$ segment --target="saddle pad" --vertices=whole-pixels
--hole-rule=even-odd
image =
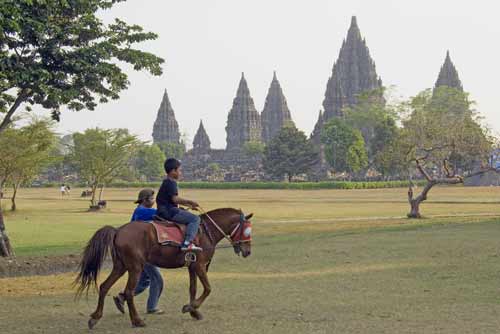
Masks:
[[[180,226],[170,223],[173,225],[167,225],[160,223],[152,222],[151,224],[153,225],[156,231],[159,244],[171,244],[180,245],[184,240],[185,229]]]

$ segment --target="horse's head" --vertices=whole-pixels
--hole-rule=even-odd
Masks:
[[[232,232],[230,236],[234,250],[237,255],[241,255],[245,258],[251,255],[252,226],[250,220],[253,215],[253,213],[246,215],[241,213],[239,222]]]

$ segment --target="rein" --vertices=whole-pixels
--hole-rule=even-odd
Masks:
[[[230,235],[226,234],[222,229],[207,213],[203,208],[199,207],[201,213],[208,217],[210,221],[223,236],[224,238],[230,242],[232,246],[243,243],[244,242],[250,242],[251,240],[252,239],[245,240],[241,240],[244,232],[243,233],[242,223],[243,225],[245,219],[244,218],[243,213],[241,216],[240,221],[233,231],[232,231]],[[234,241],[233,238],[237,231],[237,230],[241,228],[240,237],[238,241]]]

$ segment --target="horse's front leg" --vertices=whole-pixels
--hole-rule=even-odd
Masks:
[[[183,313],[189,312],[192,317],[197,320],[201,320],[202,316],[200,312],[195,309],[192,305],[196,298],[197,286],[197,278],[196,273],[195,264],[191,264],[189,267],[190,285],[190,304],[184,305],[183,309],[182,310]]]

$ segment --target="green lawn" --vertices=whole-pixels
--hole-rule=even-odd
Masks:
[[[146,294],[137,298],[137,304],[148,325],[145,329],[131,329],[128,318],[115,310],[111,300],[107,300],[104,317],[95,329],[95,333],[204,333],[454,333],[498,333],[500,326],[500,188],[456,188],[434,189],[429,200],[422,208],[427,218],[417,222],[404,219],[407,208],[404,189],[303,191],[188,191],[187,195],[197,198],[205,208],[232,206],[256,213],[252,256],[246,259],[235,256],[230,249],[218,249],[209,274],[213,291],[201,310],[206,319],[198,323],[179,311],[188,300],[188,280],[186,270],[162,271],[167,285],[159,306],[168,312],[161,317],[143,315]],[[133,206],[134,190],[109,190],[110,210],[103,213],[84,213],[87,203],[77,199],[60,201],[55,190],[23,191],[19,213],[7,216],[7,223],[18,253],[26,255],[73,252],[78,250],[98,226],[109,223],[117,225],[126,221]],[[93,292],[87,301],[74,302],[71,284],[74,273],[53,276],[0,279],[0,320],[2,333],[16,334],[35,333],[88,333],[86,323],[97,302]],[[112,289],[114,294],[125,285],[123,279]]]
[[[318,190],[308,191],[286,190],[186,190],[184,195],[195,199],[207,210],[220,207],[231,207],[240,208],[247,212],[255,212],[255,229],[258,235],[271,235],[290,232],[353,230],[404,224],[417,224],[404,218],[408,210],[405,188],[395,189],[351,190]],[[20,193],[18,203],[18,212],[6,215],[6,225],[17,255],[43,255],[73,253],[78,252],[96,229],[107,224],[118,226],[127,222],[134,208],[133,202],[139,189],[114,189],[106,190],[105,197],[108,201],[108,209],[103,212],[95,213],[87,212],[88,200],[79,198],[80,189],[74,189],[70,198],[61,199],[58,189],[23,189]],[[500,214],[500,188],[477,188],[449,187],[432,189],[429,201],[422,205],[422,213],[428,217],[423,223],[475,221]],[[8,208],[9,200],[3,200],[4,208]]]

